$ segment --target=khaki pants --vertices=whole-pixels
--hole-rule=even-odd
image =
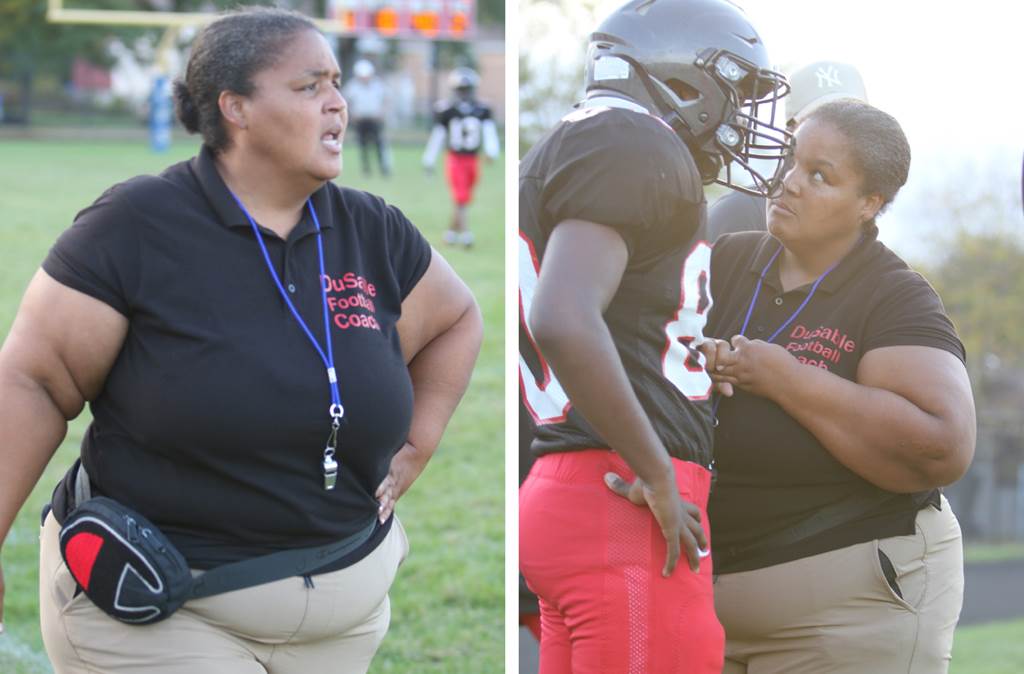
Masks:
[[[959,524],[943,496],[941,512],[930,506],[918,512],[915,534],[877,540],[762,569],[719,576],[714,588],[717,614],[727,633],[725,674],[940,674],[948,671],[955,628],[963,602],[963,552]],[[887,582],[880,561],[879,550],[892,561],[902,599]]]
[[[314,588],[307,588],[303,579],[295,577],[188,602],[165,621],[145,626],[128,625],[115,620],[96,608],[84,593],[74,594],[75,583],[60,555],[58,542],[59,526],[50,513],[42,529],[40,567],[40,607],[43,641],[57,674],[365,674],[391,620],[388,591],[400,564],[408,554],[408,540],[397,516],[388,535],[372,553],[353,566],[313,577]]]

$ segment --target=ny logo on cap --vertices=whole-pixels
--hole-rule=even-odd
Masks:
[[[839,73],[835,66],[830,65],[820,67],[816,70],[817,82],[819,88],[841,87],[842,84],[839,78]]]

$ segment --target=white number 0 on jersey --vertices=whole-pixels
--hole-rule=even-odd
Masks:
[[[681,274],[681,290],[680,305],[674,318],[665,325],[666,343],[662,358],[662,373],[683,395],[692,400],[704,400],[710,396],[712,383],[704,368],[706,360],[702,353],[690,350],[703,340],[703,331],[712,302],[709,289],[711,248],[705,241],[699,241],[684,262]]]
[[[700,342],[711,300],[708,290],[711,247],[700,241],[685,261],[681,274],[681,302],[675,317],[665,325],[666,344],[662,357],[662,370],[665,377],[684,395],[693,400],[705,400],[711,392],[711,380],[704,370],[705,359],[701,354],[698,362],[694,362],[688,345]],[[520,352],[519,361],[520,385],[525,404],[536,424],[540,425],[564,422],[570,408],[568,397],[537,348],[525,319],[529,315],[539,276],[539,264],[531,242],[520,232],[518,250],[520,321],[541,365],[543,377],[539,383]]]
[[[531,242],[520,232],[518,253],[519,273],[519,309],[520,321],[540,362],[543,374],[543,380],[538,382],[521,353],[524,345],[520,346],[519,366],[520,374],[520,385],[525,404],[536,425],[564,422],[571,406],[567,395],[536,346],[535,342],[526,320],[530,313],[532,303],[539,277],[539,263]]]

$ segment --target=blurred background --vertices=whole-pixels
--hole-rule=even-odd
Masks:
[[[391,591],[393,624],[369,671],[463,674],[504,671],[504,621],[504,161],[481,162],[481,177],[467,215],[477,240],[472,250],[442,246],[442,237],[453,212],[443,169],[426,175],[421,164],[436,101],[450,97],[448,74],[456,67],[470,66],[481,76],[476,96],[493,109],[500,132],[504,122],[504,3],[500,0],[278,0],[274,5],[290,7],[318,20],[337,50],[345,84],[351,83],[356,62],[368,61],[386,89],[385,127],[391,172],[361,171],[359,148],[351,128],[345,139],[342,184],[375,193],[402,209],[471,287],[484,314],[485,339],[471,385],[427,470],[396,507],[409,534],[412,549]],[[0,0],[0,327],[0,337],[6,335],[28,281],[59,234],[108,187],[138,174],[153,174],[198,152],[199,137],[187,135],[174,121],[168,95],[169,83],[180,74],[199,24],[212,19],[212,13],[238,2],[195,0]],[[37,583],[39,513],[60,476],[73,461],[90,418],[88,410],[70,424],[68,435],[21,513],[3,547],[5,633],[0,635],[0,674],[45,674],[53,671],[40,644]]]
[[[1019,33],[1024,20],[1021,4],[976,0],[970,6],[876,0],[858,2],[737,0],[765,42],[776,69],[786,73],[816,60],[852,63],[862,74],[869,102],[896,117],[907,134],[913,154],[909,180],[888,212],[879,218],[880,239],[922,273],[938,291],[965,344],[978,414],[979,431],[975,460],[965,477],[945,490],[963,528],[966,551],[966,598],[954,649],[952,673],[997,674],[1024,671],[1024,221],[1021,206],[1024,92],[1017,69],[1022,62]],[[621,0],[521,0],[518,25],[520,89],[520,157],[582,97],[586,37]],[[533,639],[522,631],[522,672],[532,671]],[[707,191],[709,205],[724,192],[718,186]]]
[[[433,103],[446,95],[444,77],[453,67],[470,66],[482,76],[478,95],[492,106],[500,123],[504,121],[504,3],[499,0],[259,0],[245,3],[229,0],[0,0],[0,121],[5,137],[53,135],[61,128],[94,129],[91,135],[124,136],[132,127],[144,133],[150,123],[153,104],[162,105],[161,92],[153,91],[161,78],[174,79],[186,63],[189,44],[209,13],[240,4],[272,4],[296,9],[318,20],[336,47],[345,82],[352,78],[354,64],[362,58],[370,62],[389,88],[389,103],[386,122],[398,142],[417,140],[429,130]]]

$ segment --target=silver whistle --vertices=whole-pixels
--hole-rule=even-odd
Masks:
[[[338,469],[338,464],[334,457],[334,449],[329,447],[325,450],[322,464],[324,476],[324,490],[333,490],[336,485]]]

